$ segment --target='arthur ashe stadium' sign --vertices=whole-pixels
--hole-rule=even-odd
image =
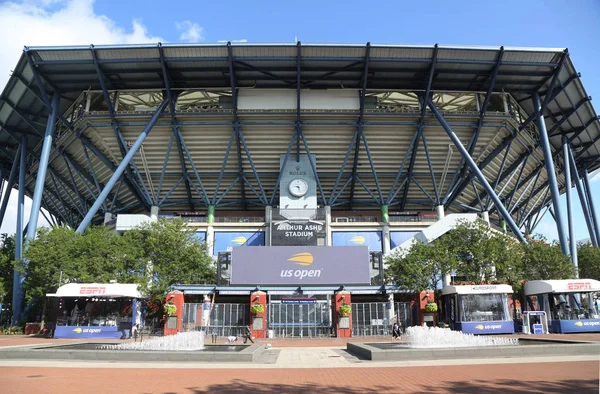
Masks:
[[[324,224],[312,221],[305,222],[289,222],[273,223],[271,239],[271,244],[275,246],[317,245],[317,239],[325,236],[325,228]]]

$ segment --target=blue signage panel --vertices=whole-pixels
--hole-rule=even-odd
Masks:
[[[565,333],[590,332],[600,332],[600,319],[583,319],[581,320],[560,320],[560,332]],[[553,324],[557,321],[553,321]]]
[[[416,235],[419,232],[415,231],[391,231],[390,234],[390,246],[392,249],[399,246],[404,242]]]
[[[233,247],[246,246],[265,246],[265,232],[215,232],[214,249],[214,256],[218,256],[218,252],[232,251]]]
[[[514,325],[513,321],[486,321],[484,322],[461,322],[455,324],[458,330],[462,331],[463,333],[476,334],[501,334],[514,333]]]
[[[281,302],[283,303],[281,304],[316,304],[317,300],[314,298],[282,298]]]
[[[87,339],[95,338],[96,339],[120,339],[124,333],[116,326],[56,326],[54,334],[54,338],[64,338]]]
[[[235,285],[273,285],[278,284],[309,285],[336,284],[370,284],[370,267],[368,246],[273,246],[271,247],[255,247],[249,248],[235,247],[232,252],[231,277],[230,284]]]
[[[193,235],[193,237],[197,239],[201,242],[204,243],[206,242],[206,232],[195,232]]]
[[[333,246],[368,246],[369,251],[382,251],[382,231],[369,231],[367,232],[333,232],[332,235]]]

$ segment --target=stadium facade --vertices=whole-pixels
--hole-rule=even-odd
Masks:
[[[386,320],[404,307],[403,290],[382,282],[382,256],[417,237],[433,240],[461,219],[474,220],[477,216],[523,241],[549,209],[556,219],[561,247],[576,260],[575,249],[569,250],[568,238],[575,240],[570,182],[575,185],[593,245],[598,246],[600,231],[587,175],[600,167],[600,122],[566,49],[383,45],[263,44],[229,44],[56,47],[25,48],[0,99],[0,176],[8,190],[17,186],[21,202],[26,194],[34,200],[26,237],[34,238],[39,207],[51,213],[49,220],[84,231],[88,225],[106,223],[121,232],[143,220],[178,216],[190,223],[218,261],[219,281],[215,286],[177,286],[185,294],[215,294],[224,303],[259,300],[269,306],[263,330],[276,328],[275,321],[286,329],[310,314],[320,325],[331,324],[331,304],[353,302],[353,315],[369,314],[362,324],[366,333],[380,318]],[[17,224],[17,259],[21,256],[24,236],[23,207],[20,203]],[[16,278],[14,311],[22,310],[22,278]],[[558,206],[558,196],[567,191],[567,211]],[[2,221],[9,198],[3,199],[0,212]]]

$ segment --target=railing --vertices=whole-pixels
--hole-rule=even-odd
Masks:
[[[221,217],[217,216],[216,218],[215,216],[215,222],[220,223],[262,223],[266,222],[264,217]]]
[[[336,217],[332,219],[332,222],[337,223],[368,223],[379,222],[378,218],[374,216],[345,216],[343,217]]]
[[[319,220],[323,221],[326,219],[325,208],[307,209],[290,209],[272,208],[272,217],[273,221],[278,221],[291,219],[314,220]]]
[[[399,215],[401,216],[390,216],[389,219],[390,222],[434,222],[438,221],[437,215],[430,215],[432,216],[427,215],[423,215],[405,216]]]

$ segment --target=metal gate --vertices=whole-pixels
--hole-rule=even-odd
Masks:
[[[351,303],[352,313],[352,336],[385,336],[389,335],[391,325],[388,316],[388,310],[386,307],[387,303],[383,302],[373,302],[369,303]]]
[[[369,303],[351,303],[352,313],[352,336],[386,336],[391,335],[391,327],[395,318],[402,328],[413,325],[413,316],[410,303],[402,302],[394,303],[394,319],[389,320],[388,302],[373,302]]]
[[[244,330],[246,326],[250,325],[250,306],[247,304],[214,304],[210,316],[209,327],[202,326],[202,319],[203,303],[185,303],[183,309],[183,331],[198,330],[208,330],[208,334],[219,336],[240,336],[244,334]]]
[[[412,326],[417,324],[415,322],[417,318],[414,314],[415,312],[411,306],[411,303],[407,302],[398,302],[394,304],[394,309],[395,317],[401,328],[404,331],[406,327]]]
[[[330,337],[332,333],[331,328],[331,309],[326,301],[319,301],[309,304],[289,304],[278,301],[271,301],[268,308],[269,316],[269,330],[272,330],[273,337]]]

